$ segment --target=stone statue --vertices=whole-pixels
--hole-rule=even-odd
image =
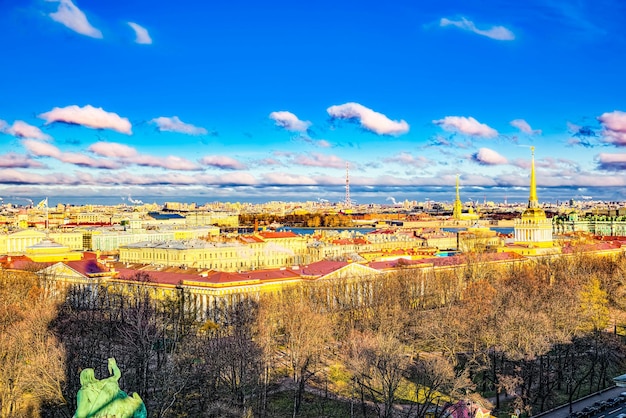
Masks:
[[[84,369],[80,374],[81,389],[77,392],[77,408],[73,418],[147,418],[147,412],[144,403],[137,393],[133,393],[130,397],[120,389],[118,382],[121,376],[121,373],[114,358],[108,358],[108,365],[109,377],[99,380],[95,376],[93,368]]]

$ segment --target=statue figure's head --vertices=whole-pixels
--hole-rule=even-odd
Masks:
[[[95,373],[93,368],[87,368],[83,370],[82,370],[80,374],[80,382],[83,387],[93,383],[98,380],[95,377]]]

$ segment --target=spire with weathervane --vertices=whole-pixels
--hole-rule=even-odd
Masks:
[[[528,206],[522,214],[521,219],[516,220],[514,228],[516,243],[536,247],[552,247],[553,243],[551,220],[547,218],[545,212],[540,206],[537,195],[536,178],[534,155],[535,147],[531,145],[531,163],[530,186]]]
[[[456,196],[455,201],[453,207],[453,219],[458,221],[459,220],[478,220],[478,215],[474,211],[472,207],[470,207],[467,213],[463,213],[463,204],[460,197],[459,174],[456,174]]]

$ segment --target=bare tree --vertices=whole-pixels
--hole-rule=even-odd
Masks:
[[[327,346],[332,334],[331,324],[327,315],[314,310],[309,301],[301,297],[301,293],[296,290],[278,296],[263,299],[261,303],[264,307],[260,320],[263,324],[264,332],[266,340],[273,352],[275,361],[284,364],[289,370],[296,387],[294,398],[293,417],[299,413],[306,385],[310,378],[318,372],[321,365],[322,356]]]
[[[381,418],[388,418],[392,416],[398,388],[407,370],[411,360],[408,350],[398,339],[391,335],[383,332],[355,332],[349,337],[349,349],[347,361],[362,395],[363,408],[365,408],[364,399],[365,393],[374,404]]]
[[[416,395],[417,403],[409,412],[409,416],[417,418],[423,418],[428,415],[437,418],[443,417],[450,413],[457,400],[464,398],[467,394],[475,389],[475,385],[469,378],[468,369],[455,369],[452,363],[445,358],[436,354],[429,355],[421,355],[411,368],[408,377],[416,386]]]
[[[39,407],[45,403],[53,405],[66,403],[62,393],[64,352],[60,344],[47,328],[56,314],[56,301],[47,298],[35,277],[30,273],[22,274],[3,272],[0,275],[0,417],[38,416]]]

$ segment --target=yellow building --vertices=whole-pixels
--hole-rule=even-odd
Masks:
[[[185,215],[185,223],[189,226],[199,226],[214,225],[234,228],[239,226],[239,217],[237,213],[218,211],[213,211],[209,212],[190,212]]]
[[[80,212],[75,215],[73,221],[79,224],[110,224],[112,218],[111,214],[100,212]]]
[[[141,242],[120,246],[119,260],[123,263],[134,264],[147,264],[167,266],[183,266],[191,268],[202,268],[230,272],[242,270],[250,270],[291,266],[302,263],[306,252],[306,242],[305,238],[291,232],[262,232],[257,235],[239,237],[238,241],[222,242],[211,242],[196,240],[149,242]]]
[[[66,261],[74,261],[82,259],[82,252],[78,251],[72,251],[69,247],[65,246],[46,238],[38,243],[30,246],[26,248],[25,253],[26,256],[36,263],[42,263]]]
[[[192,203],[170,202],[165,202],[164,207],[165,210],[170,211],[182,211],[186,212],[193,211],[197,209],[197,207],[196,203]]]
[[[418,235],[418,237],[422,242],[422,247],[427,247],[436,248],[440,250],[452,250],[457,249],[458,244],[457,241],[457,237],[456,233],[444,231],[444,230],[437,229],[429,232],[423,232]]]
[[[172,230],[174,240],[186,240],[203,238],[208,237],[215,237],[219,235],[220,231],[219,227],[205,226],[205,227],[178,229]]]
[[[72,250],[83,250],[83,236],[82,232],[78,231],[73,231],[71,232],[51,232],[48,234],[49,238],[59,243],[68,247]]]
[[[193,268],[216,270],[230,272],[263,268],[274,268],[297,264],[293,252],[277,251],[263,242],[256,246],[252,245],[246,245],[240,242],[209,242],[197,240],[187,241],[169,241],[156,243],[150,242],[141,242],[120,247],[119,259],[121,263],[134,264],[147,264],[163,266],[177,266]]]
[[[485,226],[475,223],[472,227],[468,227],[465,231],[459,231],[458,236],[458,249],[463,252],[481,252],[493,248],[498,248],[503,244],[502,241],[496,232]]]
[[[539,255],[552,254],[560,252],[559,248],[554,246],[552,231],[552,221],[547,218],[544,210],[540,207],[537,196],[535,167],[534,156],[534,147],[531,147],[532,158],[531,163],[530,189],[528,205],[522,214],[521,219],[516,220],[514,226],[514,244],[506,246],[502,251],[511,251],[523,255]]]
[[[83,250],[83,240],[81,232],[53,233],[47,234],[44,232],[34,229],[26,229],[15,233],[0,234],[0,254],[24,254],[27,247],[37,244],[48,237],[62,245],[66,246],[72,250]]]
[[[275,231],[262,231],[254,235],[261,238],[266,244],[264,251],[268,257],[269,261],[276,259],[284,259],[286,254],[290,260],[288,264],[283,265],[291,265],[303,263],[303,258],[307,251],[307,240],[302,236],[289,231],[273,232]],[[265,264],[270,268],[281,264]]]

